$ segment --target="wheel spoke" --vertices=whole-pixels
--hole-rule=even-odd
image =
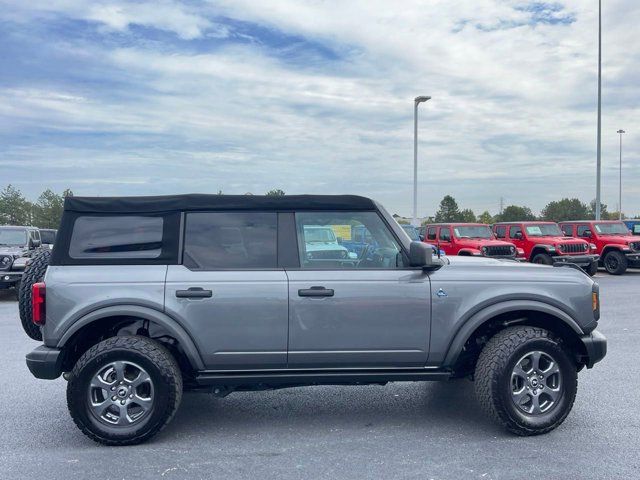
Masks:
[[[145,383],[150,381],[150,377],[149,374],[142,370],[140,370],[138,375],[134,380],[130,381],[131,386],[137,387]]]
[[[522,406],[523,402],[523,400],[528,399],[529,395],[530,396],[526,388],[523,387],[522,389],[516,392],[512,392],[512,397],[516,405]]]
[[[117,423],[117,425],[127,425],[131,423],[131,420],[128,415],[128,405],[123,405],[119,404],[118,407],[119,411],[119,415]]]
[[[551,361],[549,367],[545,370],[543,372],[546,377],[549,377],[555,374],[560,372],[559,366],[558,366],[556,362]]]
[[[537,351],[531,353],[531,362],[532,368],[535,372],[535,370],[540,370],[540,366],[541,352]]]
[[[100,374],[97,374],[91,381],[90,387],[94,388],[101,389],[109,391],[109,390],[113,385],[116,382],[110,383],[109,383],[102,378]]]
[[[97,403],[95,402],[90,402],[90,407],[96,416],[101,417],[106,409],[111,405],[110,401],[105,400],[105,401]]]
[[[542,409],[541,411],[539,396],[537,395],[531,395],[531,409],[530,413],[535,414],[533,415],[542,413]]]
[[[152,403],[153,403],[151,398],[146,398],[138,396],[140,395],[135,395],[133,401],[135,404],[139,406],[142,410],[147,411],[152,408]]]
[[[116,361],[113,365],[116,376],[117,381],[122,381],[126,378],[124,376],[125,366],[124,362],[120,361]]]
[[[514,368],[512,372],[512,376],[516,376],[521,378],[525,380],[526,381],[528,377],[528,373],[523,369],[520,361]]]

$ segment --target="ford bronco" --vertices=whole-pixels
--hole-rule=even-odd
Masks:
[[[353,196],[235,196],[194,194],[162,197],[87,198],[66,197],[61,225],[43,282],[32,285],[32,320],[41,330],[44,343],[26,356],[31,374],[42,379],[66,378],[68,410],[79,429],[93,440],[114,446],[143,442],[156,434],[173,418],[185,390],[207,390],[221,397],[232,392],[324,384],[383,384],[394,381],[444,380],[467,377],[473,380],[480,407],[515,435],[545,434],[562,423],[574,404],[579,370],[592,367],[606,355],[606,340],[596,329],[600,315],[599,286],[577,268],[553,268],[489,258],[435,257],[427,244],[411,240],[383,207],[368,198]],[[360,225],[377,246],[354,258],[316,258],[307,254],[317,226]]]

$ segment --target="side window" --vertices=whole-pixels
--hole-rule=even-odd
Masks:
[[[451,240],[451,235],[449,227],[440,227],[439,237],[441,241],[450,242]]]
[[[436,237],[437,227],[429,227],[427,236],[427,240],[431,240],[435,241],[436,239]]]
[[[224,213],[220,212],[194,212],[186,214],[186,222],[183,263],[187,268],[198,270],[277,268],[277,213],[245,212]]]
[[[589,230],[590,231],[591,230],[589,225],[578,225],[577,228],[577,236],[580,237],[586,237],[585,233]]]
[[[632,229],[633,236],[634,235],[640,235],[640,224],[633,224]]]
[[[517,235],[519,238],[522,238],[522,228],[519,226],[511,226],[509,232],[509,238],[514,239],[515,239]]]
[[[295,215],[301,268],[313,269],[391,269],[404,267],[404,260],[400,246],[389,229],[376,212],[297,212]]]
[[[496,238],[505,238],[506,236],[506,226],[502,225],[495,227],[495,232]]]
[[[163,230],[163,218],[158,216],[135,216],[115,215],[113,216],[81,216],[75,219],[69,247],[69,257],[76,259],[154,259],[160,257],[162,252]]]
[[[562,224],[561,228],[563,232],[566,236],[573,236],[573,225],[567,224],[563,225]]]

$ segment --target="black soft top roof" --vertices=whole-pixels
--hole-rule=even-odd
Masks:
[[[66,211],[89,213],[144,213],[193,210],[334,210],[376,210],[376,205],[374,201],[366,197],[351,195],[294,195],[272,196],[244,195],[188,194],[181,195],[153,196],[111,197],[66,197],[64,207]]]

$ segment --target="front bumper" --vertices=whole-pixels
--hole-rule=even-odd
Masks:
[[[636,266],[640,265],[640,253],[636,252],[631,252],[633,253],[624,253],[627,260],[630,265]]]
[[[41,345],[26,355],[26,362],[29,369],[36,378],[43,379],[56,379],[62,374],[62,350]]]
[[[554,263],[572,263],[577,265],[583,268],[589,267],[593,262],[597,262],[599,259],[599,255],[593,254],[585,254],[583,255],[564,255],[552,256]]]
[[[23,273],[22,271],[17,272],[15,271],[0,271],[0,288],[8,288],[15,285],[19,283],[22,277]]]
[[[605,357],[607,350],[607,341],[604,335],[596,330],[594,330],[588,335],[581,336],[580,339],[587,355],[581,356],[580,361],[585,364],[587,368],[592,368],[594,365]]]

